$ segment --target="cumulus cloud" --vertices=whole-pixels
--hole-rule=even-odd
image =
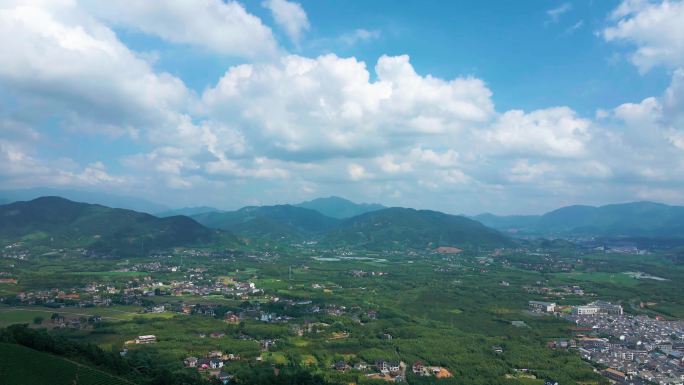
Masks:
[[[50,161],[39,158],[33,149],[23,143],[10,141],[0,138],[0,177],[6,181],[11,181],[11,185],[4,185],[8,187],[65,186],[90,187],[94,186],[102,188],[110,187],[120,187],[124,185],[126,178],[119,176],[115,176],[108,173],[105,166],[100,162],[95,162],[82,167],[72,160],[67,158]]]
[[[566,107],[556,107],[526,113],[520,110],[514,110],[508,111],[501,115],[491,128],[484,133],[485,140],[495,145],[495,151],[510,152],[514,154],[525,156],[534,155],[546,157],[577,157],[585,155],[586,151],[585,145],[592,138],[588,131],[589,121],[581,118],[572,110]]]
[[[80,2],[91,13],[102,19],[149,34],[154,35],[171,42],[199,46],[220,54],[252,58],[275,55],[279,49],[271,29],[257,17],[251,14],[238,1],[206,0],[186,1],[182,0],[164,1],[146,1],[124,0],[113,1],[81,0]],[[274,0],[270,2],[278,3],[279,17],[284,17],[289,32],[293,27],[297,36],[304,25],[298,25],[297,12],[290,10],[291,6],[297,8],[296,4],[281,5],[285,0]]]
[[[261,3],[265,7],[269,9],[276,23],[283,28],[290,39],[295,43],[299,42],[304,32],[310,28],[309,21],[305,11],[299,3],[283,0],[267,0]]]
[[[678,0],[667,0],[657,3],[643,1],[625,0],[614,10],[611,16],[612,24],[603,30],[602,34],[605,40],[623,42],[635,46],[636,50],[631,56],[632,62],[643,72],[660,65],[672,68],[684,66],[684,22],[684,1]]]
[[[283,58],[278,64],[242,65],[230,68],[215,86],[202,95],[203,112],[213,120],[229,122],[237,127],[243,127],[242,132],[251,142],[270,155],[285,157],[318,158],[372,154],[379,149],[410,143],[418,137],[441,134],[448,136],[467,126],[485,123],[494,113],[491,92],[481,80],[473,78],[459,78],[447,80],[416,74],[407,56],[381,57],[375,68],[377,81],[370,81],[371,76],[364,63],[352,58],[340,58],[334,55],[326,55],[313,59],[292,55]]]
[[[24,103],[24,108],[49,117],[54,114],[67,126],[94,131],[104,131],[113,134],[134,134],[137,130],[165,119],[168,114],[182,109],[189,99],[190,94],[180,79],[166,73],[155,73],[146,62],[138,57],[119,41],[111,30],[86,14],[70,2],[55,3],[48,6],[20,5],[0,7],[0,83],[12,99]]]
[[[635,64],[646,69],[659,64],[672,69],[672,82],[662,94],[615,106],[606,106],[591,119],[566,106],[521,110],[496,111],[486,81],[470,76],[443,78],[417,72],[407,55],[383,56],[368,65],[359,59],[331,54],[312,58],[290,54],[229,67],[215,84],[197,96],[178,76],[165,73],[118,39],[114,27],[132,28],[177,43],[200,45],[218,53],[253,58],[278,51],[270,30],[238,3],[206,0],[185,13],[185,4],[173,2],[154,12],[161,4],[78,2],[67,0],[55,2],[4,2],[0,9],[0,142],[0,177],[6,186],[57,185],[68,184],[130,190],[219,199],[217,192],[230,191],[240,202],[267,203],[300,200],[303,194],[343,194],[358,199],[396,204],[445,209],[488,206],[494,210],[519,211],[528,206],[538,211],[541,195],[549,208],[590,195],[598,199],[625,200],[637,197],[675,197],[670,193],[684,187],[684,75],[673,52],[665,54],[650,47],[679,48],[654,37],[672,26],[662,9],[672,12],[682,3],[623,2],[614,13],[603,37],[611,41],[625,41],[636,46]],[[99,160],[70,159],[68,148],[52,156],[41,151],[53,138],[65,135],[75,139],[85,131],[91,138],[116,141],[121,155]],[[280,22],[294,40],[300,39],[308,24],[303,10],[298,22]],[[374,31],[358,30],[350,34],[350,44],[378,37]],[[650,12],[664,24],[646,23]],[[638,50],[645,49],[658,55],[644,56]],[[226,37],[231,28],[245,29]],[[160,16],[156,18],[142,17],[149,12]],[[292,3],[268,1],[273,10],[278,3]]]

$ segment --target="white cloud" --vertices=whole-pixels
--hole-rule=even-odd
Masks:
[[[110,22],[147,33],[175,43],[189,44],[206,48],[216,53],[251,58],[275,55],[279,49],[272,32],[259,18],[247,12],[243,5],[234,0],[194,0],[150,1],[120,0],[114,1],[80,0],[84,7],[93,14]]]
[[[0,8],[0,107],[0,177],[4,186],[69,185],[138,190],[188,197],[200,196],[216,200],[219,191],[231,191],[242,202],[294,201],[302,194],[341,194],[363,200],[422,206],[429,200],[434,208],[451,209],[455,195],[461,207],[491,205],[492,210],[539,206],[537,196],[556,197],[564,202],[585,194],[618,200],[639,196],[665,196],[684,187],[684,71],[674,69],[670,87],[661,95],[597,111],[595,118],[584,118],[568,107],[544,108],[528,112],[519,110],[495,111],[490,90],[483,80],[472,77],[441,78],[416,72],[408,56],[381,56],[372,69],[359,59],[325,55],[314,58],[289,55],[274,60],[233,66],[198,98],[177,76],[155,70],[149,59],[123,45],[112,29],[111,24],[139,30],[174,42],[201,45],[218,52],[248,57],[264,55],[277,49],[268,29],[263,48],[224,44],[219,31],[201,28],[222,25],[226,15],[206,15],[215,6],[246,11],[237,3],[200,2],[200,8],[181,16],[184,4],[170,3],[157,20],[140,16],[160,4],[134,4],[117,14],[120,4],[87,2],[88,15],[74,0],[54,2],[4,3]],[[84,131],[92,141],[102,133],[125,154],[101,162],[48,155],[43,148],[70,153],[59,135],[74,143]],[[663,5],[630,1],[614,12],[615,27]],[[349,36],[350,44],[378,37],[374,31],[358,30]],[[675,68],[676,63],[660,55],[651,63]],[[112,163],[120,161],[120,175],[110,173]],[[167,30],[169,20],[176,20],[179,31]],[[199,40],[208,33],[217,33],[206,42]]]
[[[267,0],[262,3],[262,5],[270,10],[273,17],[277,24],[283,28],[290,39],[295,43],[299,42],[304,32],[310,28],[309,20],[301,4],[285,0]]]
[[[356,181],[370,177],[369,176],[364,167],[358,164],[353,163],[348,165],[348,172],[349,176],[352,180]]]
[[[70,2],[50,3],[50,7],[24,5],[0,7],[0,84],[11,97],[34,116],[49,117],[54,114],[67,126],[73,129],[107,132],[116,135],[127,134],[136,135],[137,130],[166,120],[169,114],[177,114],[189,100],[190,94],[181,80],[165,73],[155,73],[145,61],[139,58],[117,39],[111,30],[85,14]]]
[[[585,119],[578,117],[574,111],[566,107],[556,107],[533,111],[529,113],[519,110],[510,110],[501,115],[491,128],[483,133],[485,141],[496,146],[492,151],[522,155],[535,155],[545,157],[578,157],[586,155],[586,144],[591,138],[588,129],[590,122]]]
[[[208,90],[201,96],[205,114],[213,120],[229,123],[240,130],[251,144],[272,156],[314,158],[377,153],[378,149],[399,145],[403,146],[419,137],[435,135],[455,135],[461,128],[486,123],[494,113],[490,91],[481,80],[473,78],[457,78],[449,81],[417,74],[409,62],[408,56],[381,57],[376,66],[377,81],[370,81],[371,76],[364,63],[352,58],[340,58],[334,55],[327,55],[312,59],[292,55],[284,58],[278,64],[242,65],[230,68],[214,88]]]
[[[32,149],[24,144],[7,140],[0,138],[0,177],[3,181],[3,187],[8,188],[12,187],[17,188],[43,186],[53,186],[88,187],[92,186],[107,187],[121,187],[127,180],[123,177],[110,175],[102,162],[95,162],[81,168],[77,163],[70,159],[60,159],[56,161],[47,161],[38,157]]]
[[[572,10],[572,4],[568,3],[564,3],[558,6],[558,7],[547,10],[546,13],[549,19],[549,22],[551,22],[555,23],[559,21],[560,16]]]
[[[569,27],[564,31],[564,35],[570,35],[579,30],[583,28],[584,24],[584,20],[580,20],[576,22],[576,23]]]
[[[671,1],[666,0],[658,3],[653,3],[645,1],[624,1],[613,12],[611,18],[614,24],[603,30],[603,37],[608,41],[620,41],[636,46],[636,50],[631,57],[632,62],[643,72],[660,65],[672,68],[684,66],[684,12],[684,1],[678,0]]]
[[[378,39],[381,35],[380,31],[376,30],[369,30],[360,28],[348,33],[344,34],[339,37],[339,41],[343,44],[347,46],[353,46],[359,43],[373,40]]]

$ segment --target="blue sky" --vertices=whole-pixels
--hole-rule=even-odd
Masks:
[[[340,195],[355,200],[442,210],[454,213],[536,213],[573,203],[600,204],[646,199],[684,205],[684,37],[682,1],[537,1],[515,2],[371,1],[233,1],[210,0],[173,4],[128,1],[58,0],[2,3],[0,9],[0,106],[0,178],[3,188],[64,187],[140,196],[172,206],[212,205],[222,208],[301,201],[319,196]]]

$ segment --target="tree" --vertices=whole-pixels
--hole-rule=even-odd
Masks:
[[[33,319],[33,323],[38,325],[43,323],[44,318],[42,316],[38,316]]]

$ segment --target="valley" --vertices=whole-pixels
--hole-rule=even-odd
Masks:
[[[657,319],[678,321],[684,318],[684,266],[676,250],[655,250],[635,255],[576,243],[513,240],[487,229],[482,236],[461,233],[465,225],[471,231],[481,231],[467,219],[417,211],[397,211],[409,215],[406,221],[395,211],[374,211],[344,222],[358,233],[346,233],[345,226],[326,234],[302,231],[305,237],[265,237],[238,235],[237,242],[167,247],[139,254],[112,255],[118,248],[92,255],[80,241],[69,247],[50,248],[49,244],[16,239],[4,246],[0,260],[0,326],[14,328],[22,324],[30,330],[48,330],[50,336],[93,346],[132,366],[151,361],[169,373],[182,373],[183,383],[214,381],[250,383],[253,373],[278,378],[281,371],[327,383],[369,383],[391,381],[415,383],[474,384],[543,384],[549,380],[565,383],[594,384],[607,383],[600,366],[577,352],[584,338],[593,336],[566,319],[574,307],[600,300],[622,305],[626,313]],[[156,381],[151,373],[136,371],[123,374],[78,355],[75,359],[130,382]],[[530,311],[530,301],[552,301],[558,308],[549,313]],[[153,343],[135,343],[143,336],[153,336]],[[437,230],[420,222],[427,214]],[[417,222],[423,232],[410,230]],[[562,348],[549,345],[566,340]],[[233,239],[227,229],[223,239]],[[671,344],[681,346],[679,336]],[[288,224],[295,227],[296,217]]]

